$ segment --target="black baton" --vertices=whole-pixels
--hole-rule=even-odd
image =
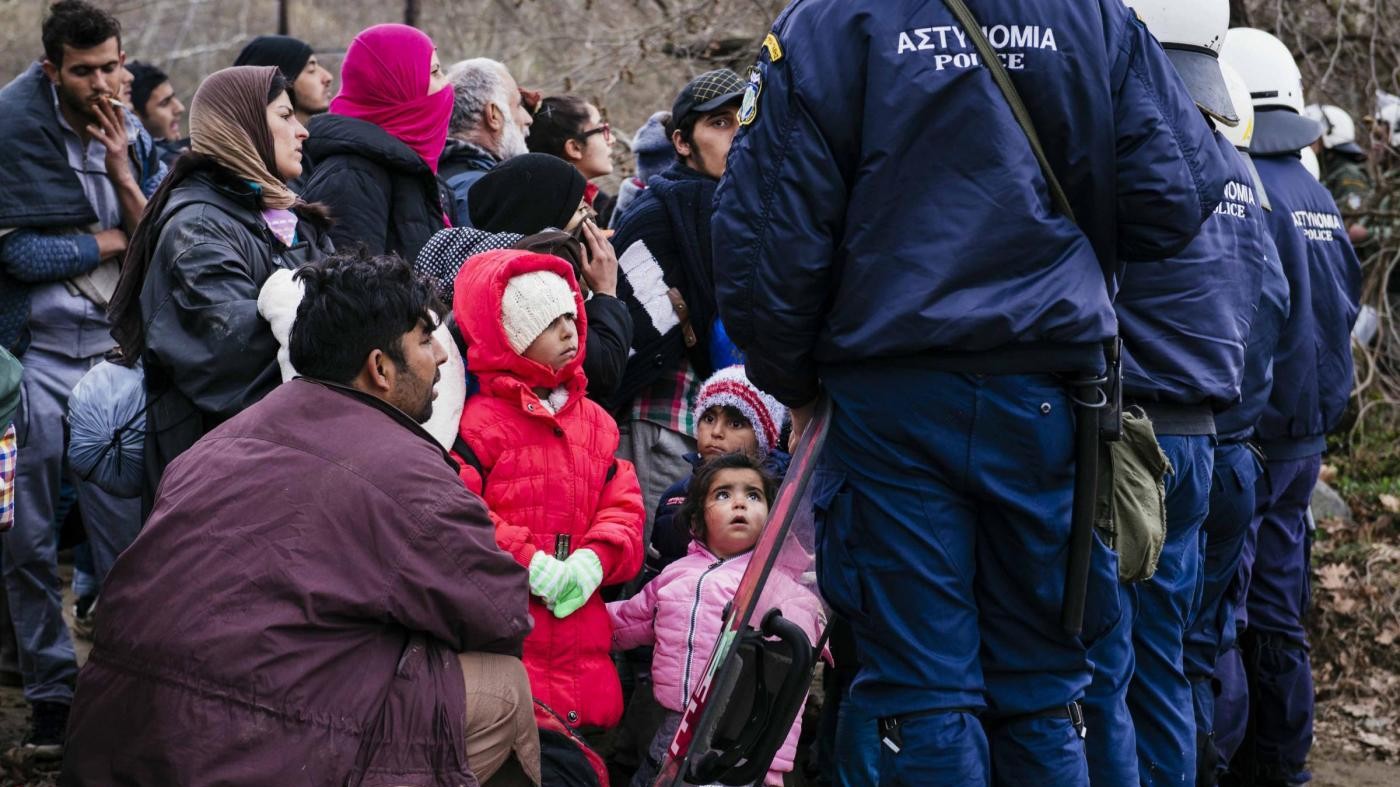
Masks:
[[[1103,393],[1096,385],[1076,388],[1075,476],[1070,535],[1070,547],[1064,596],[1061,614],[1061,627],[1073,637],[1081,634],[1092,556],[1092,534],[1097,496],[1100,442],[1100,428],[1097,408],[1088,407]]]
[[[1075,442],[1075,477],[1066,583],[1061,613],[1061,626],[1071,637],[1081,634],[1093,551],[1093,534],[1098,496],[1099,466],[1103,440],[1116,441],[1121,435],[1121,346],[1116,338],[1105,345],[1106,376],[1071,381],[1076,419]]]

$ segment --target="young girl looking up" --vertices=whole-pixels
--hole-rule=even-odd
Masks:
[[[655,698],[668,711],[649,748],[648,758],[630,783],[635,787],[651,783],[677,730],[690,695],[707,670],[709,658],[723,627],[723,609],[733,598],[766,522],[777,485],[756,459],[742,452],[718,456],[697,469],[678,517],[691,525],[694,539],[686,556],[667,567],[632,599],[607,604],[613,627],[613,645],[618,651],[653,644],[652,678]],[[815,593],[777,570],[771,573],[764,595],[815,642],[823,623],[823,609]],[[765,778],[765,784],[782,785],[782,773],[791,772],[800,731],[800,714]]]

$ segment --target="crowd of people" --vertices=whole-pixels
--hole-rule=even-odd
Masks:
[[[1308,781],[1313,695],[1307,640],[1309,501],[1328,435],[1346,416],[1363,255],[1385,231],[1358,218],[1370,199],[1354,120],[1338,106],[1307,106],[1294,55],[1268,32],[1230,26],[1228,2],[974,0],[969,9],[914,1],[793,3],[776,21],[746,76],[724,67],[693,77],[631,137],[632,170],[611,195],[616,131],[589,100],[528,90],[496,59],[447,60],[443,43],[405,24],[375,24],[352,39],[336,75],[298,38],[260,35],[188,93],[153,62],[126,58],[119,19],[85,0],[59,0],[42,23],[43,57],[0,91],[0,112],[14,128],[0,160],[0,390],[0,633],[33,716],[18,756],[62,762],[63,784],[653,784],[703,678],[797,445],[824,399],[833,415],[810,491],[815,571],[773,569],[763,598],[825,650],[820,723],[791,722],[762,783],[791,784],[801,763],[819,785],[1298,785]],[[94,643],[80,672],[57,560],[65,521],[78,516],[86,538],[74,552],[75,631]],[[1383,154],[1400,139],[1400,105],[1377,112]]]

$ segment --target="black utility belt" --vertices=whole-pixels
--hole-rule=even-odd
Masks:
[[[1084,374],[1102,374],[1106,368],[1104,344],[1097,342],[1073,343],[1051,343],[1047,342],[1007,345],[993,349],[978,351],[929,350],[895,358],[874,358],[856,362],[850,366],[867,364],[880,366],[899,365],[911,368],[950,373],[1003,376],[1041,374],[1065,375]]]
[[[1212,436],[1216,434],[1214,409],[1209,403],[1187,404],[1156,402],[1148,402],[1128,400],[1127,405],[1139,407],[1147,416],[1152,423],[1154,432],[1158,436]]]

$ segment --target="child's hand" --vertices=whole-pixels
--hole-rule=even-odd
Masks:
[[[548,609],[554,610],[562,597],[571,590],[577,593],[573,577],[566,564],[543,551],[537,551],[529,565],[529,586],[531,593],[539,597]]]
[[[592,550],[584,548],[573,553],[562,565],[572,578],[569,585],[551,608],[556,618],[565,618],[583,606],[600,585],[603,577],[603,571],[600,560]]]

